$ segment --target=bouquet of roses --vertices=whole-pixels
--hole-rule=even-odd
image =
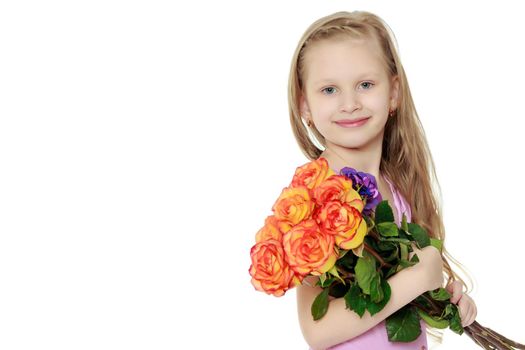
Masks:
[[[421,249],[431,244],[441,251],[442,241],[429,237],[425,230],[415,223],[407,223],[404,213],[400,227],[394,222],[392,209],[386,200],[382,200],[374,176],[348,167],[341,169],[339,175],[330,169],[324,157],[298,167],[289,186],[285,187],[272,207],[273,214],[266,217],[264,225],[255,235],[256,242],[250,250],[251,264],[249,270],[252,285],[258,290],[278,297],[284,295],[286,291],[302,283],[305,278],[310,275],[319,277],[317,284],[322,290],[313,302],[311,309],[313,319],[318,320],[326,314],[329,304],[329,297],[344,298],[346,307],[362,317],[367,309],[371,316],[382,310],[389,300],[391,291],[387,278],[404,268],[418,264],[417,253],[410,256],[413,244]],[[465,331],[475,342],[485,349],[525,349],[524,345],[512,341],[476,322],[463,329],[457,306],[449,301],[451,296],[445,288],[439,288],[421,295],[386,319],[387,334],[390,341],[407,342],[413,341],[421,334],[420,319],[424,320],[429,326],[442,329],[448,327],[459,335]]]

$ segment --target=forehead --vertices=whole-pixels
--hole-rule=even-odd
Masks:
[[[386,77],[387,74],[382,63],[379,49],[373,40],[357,39],[340,39],[336,40],[326,40],[313,44],[307,51],[305,55],[306,71],[306,76],[309,83],[317,83],[327,80],[348,80],[359,79],[365,76],[378,77]]]

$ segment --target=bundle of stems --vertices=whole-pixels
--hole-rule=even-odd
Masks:
[[[483,349],[492,350],[506,350],[525,349],[525,345],[516,342],[487,327],[485,327],[476,321],[471,324],[463,328],[466,334],[477,344]],[[440,301],[429,298],[426,293],[421,296],[422,299],[417,298],[410,303],[415,307],[424,311],[430,315],[441,315],[446,306],[446,302]],[[426,301],[425,305],[422,305],[421,300]]]

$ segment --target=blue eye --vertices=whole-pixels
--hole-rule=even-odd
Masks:
[[[365,84],[376,85],[370,82],[364,82],[360,85],[363,86],[363,84]],[[369,89],[368,87],[367,89]]]
[[[324,91],[328,89],[335,89],[332,87],[328,87],[323,89],[320,91]],[[331,95],[330,93],[329,95]]]

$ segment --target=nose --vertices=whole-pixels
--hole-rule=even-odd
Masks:
[[[341,94],[341,103],[340,112],[345,112],[351,114],[355,110],[361,108],[361,104],[357,95],[352,91],[349,92],[346,92]]]

